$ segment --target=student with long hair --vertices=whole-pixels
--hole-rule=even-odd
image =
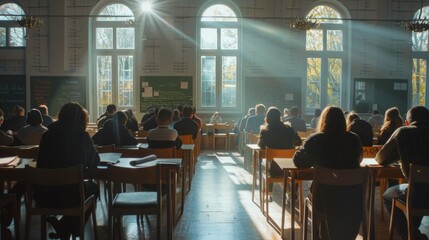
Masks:
[[[400,115],[399,109],[395,107],[393,107],[386,110],[385,115],[384,122],[380,130],[380,134],[378,137],[377,145],[384,145],[391,136],[396,129],[402,126],[404,121]]]

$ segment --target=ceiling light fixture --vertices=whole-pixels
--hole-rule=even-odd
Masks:
[[[33,16],[24,16],[17,20],[17,23],[21,26],[26,28],[27,29],[39,28],[43,23],[43,21],[41,18]]]

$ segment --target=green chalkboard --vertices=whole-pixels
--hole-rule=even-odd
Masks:
[[[26,108],[26,75],[0,75],[0,108],[4,111],[6,119],[11,113],[11,111],[16,104],[22,107]]]
[[[193,84],[191,76],[142,76],[140,79],[140,111],[145,112],[149,106],[156,106],[175,107],[179,105],[186,105],[184,104],[193,105]]]
[[[86,108],[86,84],[85,77],[59,76],[35,76],[30,78],[31,88],[31,106],[37,106],[41,104],[44,104],[48,106],[50,115],[54,116],[58,115],[59,111],[64,104],[70,102],[77,102]]]

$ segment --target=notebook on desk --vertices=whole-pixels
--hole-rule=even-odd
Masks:
[[[100,163],[103,165],[111,164],[115,164],[115,163],[119,162],[120,156],[121,158],[122,153],[99,153],[100,159]]]
[[[0,158],[0,167],[14,167],[18,166],[21,162],[21,159],[17,156],[12,156],[10,157],[6,157]]]

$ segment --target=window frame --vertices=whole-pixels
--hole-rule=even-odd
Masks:
[[[5,28],[6,32],[6,44],[7,45],[3,46],[0,45],[0,49],[25,49],[27,45],[27,40],[26,35],[27,37],[27,30],[25,27],[21,27],[17,22],[17,20],[0,20],[0,26],[1,28]],[[23,29],[23,36],[22,40],[24,44],[23,46],[11,46],[10,44],[11,40],[11,36],[10,32],[12,28],[19,28]],[[26,14],[23,8],[18,3],[14,2],[5,2],[0,4],[0,6],[7,4],[14,4],[16,5],[22,10],[23,14]],[[20,17],[22,15],[16,15],[16,18]]]

